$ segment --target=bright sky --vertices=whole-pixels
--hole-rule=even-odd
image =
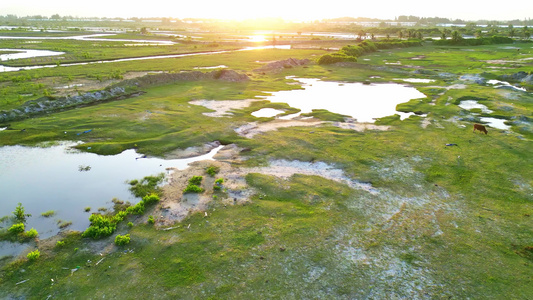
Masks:
[[[364,17],[390,19],[400,15],[412,15],[422,17],[441,17],[453,19],[474,20],[484,19],[495,20],[511,20],[518,19],[523,20],[533,17],[533,0],[516,0],[504,3],[485,0],[448,0],[439,2],[426,0],[372,0],[368,1],[338,0],[314,1],[304,0],[273,0],[261,1],[239,0],[151,0],[147,1],[117,0],[91,0],[87,1],[65,0],[0,0],[0,15],[15,14],[19,16],[34,15],[40,15],[49,16],[53,14],[68,15],[83,17],[164,17],[187,18],[248,19],[267,17],[280,17],[286,20],[316,20],[339,17]]]

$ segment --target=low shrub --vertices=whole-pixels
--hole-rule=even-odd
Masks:
[[[154,193],[160,194],[161,190],[158,186],[163,180],[165,175],[166,174],[162,173],[155,176],[147,176],[140,180],[135,180],[129,181],[130,187],[130,191],[137,197],[143,197],[149,194]]]
[[[154,217],[150,215],[148,218],[148,221],[146,221],[150,224],[154,224],[155,222]]]
[[[14,234],[18,234],[24,232],[25,228],[25,227],[24,223],[15,223],[17,224],[13,224],[8,230],[10,233]]]
[[[38,250],[34,250],[36,251],[33,251],[27,254],[27,258],[31,261],[33,261],[39,258],[40,256],[40,251]]]
[[[128,221],[127,226],[131,228],[132,227],[135,225],[131,222],[129,222]]]
[[[145,207],[144,203],[145,202],[141,201],[135,205],[128,207],[126,210],[127,213],[130,214],[140,215],[144,213]]]
[[[24,233],[24,236],[27,238],[34,238],[38,236],[38,231],[33,228],[30,229],[30,230]]]
[[[56,242],[56,247],[59,247],[57,248],[62,247],[66,244],[65,243],[64,241],[60,241],[60,240]]]
[[[115,238],[115,244],[119,246],[125,245],[130,243],[130,235],[128,234],[124,235],[117,235]]]
[[[183,192],[186,193],[201,193],[205,190],[204,189],[198,186],[193,184],[189,184],[184,190]]]
[[[189,179],[189,184],[198,185],[200,185],[203,179],[203,177],[201,176],[193,176],[193,177]]]
[[[151,204],[156,203],[160,201],[160,197],[156,194],[154,193],[150,193],[152,194],[147,195],[141,199],[146,204]]]
[[[215,166],[211,166],[206,169],[206,172],[209,176],[214,177],[220,170],[220,168]]]
[[[83,232],[82,237],[88,237],[96,239],[99,238],[111,235],[116,229],[116,220],[112,217],[105,216],[98,214],[92,214],[89,219],[92,224]]]

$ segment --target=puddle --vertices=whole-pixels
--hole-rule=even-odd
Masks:
[[[224,100],[220,101],[212,100],[197,100],[191,101],[188,103],[195,105],[203,106],[209,109],[214,110],[214,112],[208,112],[202,114],[211,117],[219,117],[232,116],[231,110],[236,109],[240,109],[248,107],[253,101],[259,101],[250,99],[248,100]]]
[[[303,126],[315,126],[325,123],[322,121],[318,121],[311,118],[304,118],[297,120],[285,120],[277,119],[273,121],[262,123],[252,122],[241,126],[234,129],[235,132],[241,136],[248,138],[253,138],[255,135],[279,129],[280,128],[292,127]]]
[[[489,114],[495,112],[487,108],[487,106],[480,104],[475,100],[462,100],[458,106],[466,110],[476,109],[481,109],[482,112],[485,113]]]
[[[499,119],[490,117],[481,117],[480,120],[481,122],[485,123],[489,126],[495,128],[503,130],[508,130],[512,127],[503,123],[507,120],[503,119]]]
[[[436,81],[431,79],[427,79],[409,78],[404,78],[406,79],[398,78],[393,79],[396,80],[400,80],[405,82],[416,83],[429,83],[434,82]]]
[[[193,69],[216,69],[229,68],[225,65],[218,65],[218,66],[202,67],[196,67]]]
[[[1,215],[9,215],[20,201],[28,213],[32,214],[26,225],[27,228],[35,228],[39,233],[40,238],[50,237],[58,233],[59,229],[57,224],[58,220],[72,221],[72,225],[68,229],[84,231],[88,226],[90,213],[84,211],[84,207],[91,207],[91,212],[96,212],[101,206],[110,209],[112,205],[111,200],[116,197],[121,200],[135,203],[139,200],[134,198],[128,190],[127,180],[140,179],[145,176],[168,172],[167,168],[185,169],[192,162],[202,160],[211,159],[222,146],[217,147],[207,154],[191,158],[167,160],[156,158],[139,158],[143,155],[136,153],[134,149],[127,150],[118,155],[104,156],[83,152],[70,148],[76,143],[65,143],[47,148],[34,148],[18,146],[6,146],[0,148],[0,189],[2,193],[2,200],[0,204]],[[57,214],[49,218],[43,218],[40,214],[53,209]],[[80,171],[80,166],[91,166],[89,171]]]
[[[67,89],[75,87],[80,87],[85,85],[83,84],[72,84],[70,85],[55,87],[55,89]]]
[[[401,113],[396,111],[396,106],[412,99],[425,98],[426,96],[415,88],[395,83],[383,83],[366,85],[362,83],[343,83],[343,85],[339,85],[340,82],[326,81],[320,81],[319,79],[299,78],[293,78],[301,83],[304,89],[296,90],[275,92],[270,96],[263,97],[272,102],[280,102],[289,104],[292,107],[300,109],[302,113],[309,113],[314,109],[324,109],[334,113],[346,115],[353,117],[359,122],[374,122],[374,118],[379,118]]]
[[[0,57],[0,61],[4,61],[11,60],[31,58],[38,57],[55,56],[65,54],[65,52],[61,52],[45,50],[40,50],[20,49],[0,49],[0,51],[11,51],[16,53],[1,54]]]
[[[268,117],[273,117],[280,114],[285,112],[286,111],[270,108],[264,108],[257,111],[252,112],[251,114],[256,117],[265,117],[270,118]]]
[[[14,243],[6,241],[0,241],[0,258],[7,256],[17,256],[31,245],[32,244],[26,243],[22,243],[14,242]],[[32,228],[27,228],[30,229]]]
[[[524,88],[519,87],[511,85],[510,83],[504,81],[494,80],[490,80],[486,82],[489,84],[494,85],[495,88],[500,88],[504,87],[509,88],[513,88],[513,89],[522,91],[526,92],[527,90]]]

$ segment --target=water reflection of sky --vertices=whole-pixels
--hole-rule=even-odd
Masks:
[[[141,155],[132,150],[127,150],[118,155],[104,156],[69,149],[67,144],[45,148],[34,148],[18,146],[7,146],[0,149],[0,217],[11,214],[19,201],[33,217],[28,219],[27,228],[34,227],[40,234],[41,239],[58,233],[57,220],[73,221],[70,229],[77,230],[84,230],[89,224],[89,213],[84,212],[84,207],[91,207],[93,213],[100,207],[112,208],[111,200],[116,197],[122,200],[137,202],[128,189],[127,180],[140,179],[145,176],[168,172],[166,168],[174,167],[180,169],[186,168],[189,163],[197,160],[210,159],[215,155],[215,150],[208,154],[194,158],[167,160],[156,158],[146,158],[138,159]],[[48,210],[56,210],[56,215],[50,218],[45,218],[39,215]],[[90,171],[79,171],[79,166],[90,166]]]
[[[308,113],[315,109],[324,109],[334,113],[352,116],[359,122],[374,122],[374,118],[377,118],[399,114],[396,110],[397,105],[408,101],[412,99],[425,98],[426,96],[415,88],[395,83],[384,83],[367,85],[360,83],[344,83],[341,85],[337,82],[320,81],[319,79],[295,78],[297,81],[301,82],[304,89],[296,90],[275,92],[270,96],[265,97],[265,99],[274,102],[281,102],[289,104],[292,107],[301,109],[301,113]]]

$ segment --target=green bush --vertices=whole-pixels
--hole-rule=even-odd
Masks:
[[[112,217],[105,216],[98,214],[92,214],[89,219],[92,225],[83,232],[82,237],[100,238],[111,235],[116,229],[116,220]]]
[[[34,238],[38,236],[38,231],[33,228],[32,227],[29,231],[25,232],[24,236],[27,238]]]
[[[126,210],[127,213],[130,214],[140,215],[144,213],[145,207],[144,203],[145,202],[141,201],[140,202],[133,206],[128,207]]]
[[[198,185],[200,185],[203,179],[203,177],[201,176],[193,176],[193,177],[189,179],[189,184]]]
[[[211,166],[206,169],[206,172],[209,176],[214,177],[220,170],[220,168],[215,166]]]
[[[31,261],[33,261],[39,258],[40,256],[40,251],[38,250],[34,250],[36,251],[33,251],[27,254],[27,258]]]
[[[219,178],[215,180],[215,184],[220,185],[224,183],[224,179],[223,178]]]
[[[146,204],[151,204],[156,203],[160,201],[160,197],[156,194],[154,193],[150,193],[152,194],[147,195],[141,199]]]
[[[13,224],[8,230],[10,233],[14,234],[18,234],[24,232],[25,228],[25,227],[24,223],[15,223],[17,224]]]
[[[56,243],[56,247],[59,247],[57,248],[62,247],[66,244],[65,243],[64,241],[57,241]]]
[[[162,173],[156,176],[145,176],[142,180],[138,181],[139,180],[133,180],[129,182],[130,186],[130,191],[137,197],[143,197],[149,194],[154,193],[160,194],[160,189],[158,186],[163,180],[165,175],[166,174]]]
[[[131,222],[129,222],[128,221],[127,226],[131,228],[132,227],[135,225]]]
[[[183,192],[186,193],[201,193],[205,190],[204,189],[198,186],[193,184],[189,184],[184,190]]]
[[[130,243],[130,235],[128,234],[124,235],[117,235],[115,239],[115,244],[119,246],[125,245]]]
[[[213,188],[214,191],[220,191],[221,190],[221,186],[217,185],[214,185]]]
[[[326,54],[320,57],[317,64],[322,65],[331,64],[339,62],[357,62],[357,58],[352,56],[347,56],[346,54],[342,53],[336,53],[332,54]]]
[[[155,222],[154,217],[150,215],[148,218],[148,221],[146,221],[150,224],[154,224]]]
[[[23,223],[26,221],[27,217],[30,217],[31,215],[32,214],[27,214],[25,213],[25,209],[20,202],[18,204],[13,213],[16,219],[19,223]]]

